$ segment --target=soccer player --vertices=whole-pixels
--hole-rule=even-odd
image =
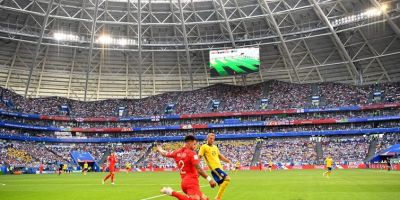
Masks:
[[[58,175],[61,175],[63,167],[63,166],[62,162],[59,166],[58,171]]]
[[[270,160],[268,166],[269,172],[272,172],[273,164],[272,160]]]
[[[45,164],[41,163],[39,168],[40,174],[42,174],[44,170],[44,165]]]
[[[239,161],[237,161],[235,165],[235,171],[234,169],[236,175],[237,171],[239,171],[241,165]]]
[[[102,181],[102,184],[106,183],[104,182],[107,181],[110,177],[111,179],[111,184],[114,185],[115,168],[115,164],[119,161],[118,160],[115,153],[111,153],[110,157],[109,155],[107,159],[108,163],[109,173]]]
[[[330,178],[331,173],[332,169],[333,160],[329,154],[325,160],[325,165],[327,169],[327,171],[323,173],[323,176],[327,176],[325,177]]]
[[[387,171],[391,171],[391,163],[389,158],[387,158],[386,161],[387,167]]]
[[[86,175],[88,171],[88,167],[89,167],[87,162],[85,162],[83,166],[83,170],[82,171],[84,175]]]
[[[217,182],[219,186],[219,190],[215,200],[221,200],[226,189],[229,184],[231,179],[228,175],[228,174],[223,171],[223,168],[220,161],[221,160],[229,164],[232,162],[220,153],[218,147],[214,144],[215,138],[215,134],[213,133],[209,133],[207,137],[207,144],[203,144],[200,149],[199,154],[200,158],[204,157],[205,162],[206,162],[210,169],[213,177],[216,182]]]
[[[126,163],[125,166],[128,174],[131,170],[131,164],[130,163]]]
[[[68,168],[67,164],[64,164],[63,167],[64,174],[65,173],[69,172],[68,171],[67,172]]]
[[[162,156],[175,159],[177,166],[180,170],[181,180],[181,189],[186,195],[173,191],[173,189],[169,187],[163,187],[160,192],[168,195],[172,196],[180,200],[208,200],[208,198],[201,192],[199,184],[199,173],[203,178],[207,179],[211,187],[215,187],[217,183],[208,176],[204,170],[200,167],[198,155],[193,151],[196,149],[197,141],[195,137],[191,135],[189,135],[184,138],[185,143],[184,147],[179,149],[172,152],[168,152],[162,149],[162,147],[158,146],[157,150]]]

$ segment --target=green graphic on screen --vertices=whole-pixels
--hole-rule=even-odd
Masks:
[[[222,50],[210,51],[210,73],[212,77],[220,76],[224,76],[246,74],[260,71],[259,70],[260,63],[259,52],[259,48],[243,48],[239,49],[234,49]]]

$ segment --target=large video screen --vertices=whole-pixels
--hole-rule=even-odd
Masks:
[[[237,75],[251,73],[259,71],[260,62],[259,53],[259,48],[239,48],[241,49],[236,49],[220,50],[210,51],[210,73],[212,77],[221,76]]]

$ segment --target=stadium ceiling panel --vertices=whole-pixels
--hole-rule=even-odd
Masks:
[[[395,0],[17,0],[0,0],[0,86],[8,88],[28,97],[59,96],[82,100],[97,100],[111,98],[140,98],[170,91],[183,91],[201,88],[218,83],[242,85],[245,80],[249,84],[274,79],[296,83],[308,83],[330,81],[354,84],[365,84],[400,80],[400,3]],[[260,46],[261,65],[259,73],[248,74],[245,79],[240,76],[220,77],[209,77],[209,51],[216,49],[249,47]]]

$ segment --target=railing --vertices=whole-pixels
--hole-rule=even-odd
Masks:
[[[192,114],[170,115],[163,115],[157,116],[161,120],[168,120],[191,119],[205,118],[226,117],[251,116],[273,115],[286,114],[318,113],[325,112],[352,111],[373,110],[391,108],[400,108],[400,103],[391,103],[389,104],[376,104],[360,106],[361,105],[347,106],[341,107],[321,108],[309,109],[303,108],[280,110],[263,110],[253,111],[231,112],[206,113]],[[119,117],[88,117],[84,118],[76,117],[74,118],[66,116],[46,115],[32,114],[13,112],[2,110],[0,110],[0,115],[3,115],[17,117],[31,119],[61,121],[88,122],[123,122],[146,121],[151,121],[155,116],[141,116]]]
[[[253,133],[217,134],[216,139],[250,139],[263,138],[286,137],[302,137],[319,136],[342,135],[357,135],[370,134],[393,133],[400,133],[400,126],[395,128],[383,128],[365,129],[343,130],[327,130],[315,131],[293,132],[275,132]],[[42,137],[15,135],[4,133],[0,133],[0,139],[8,140],[25,141],[43,142],[56,143],[129,143],[152,142],[157,142],[161,141],[165,142],[174,141],[182,141],[185,136],[170,136],[148,137],[115,138],[88,138],[84,139],[64,138]],[[196,135],[198,140],[205,140],[207,136],[205,135]]]

